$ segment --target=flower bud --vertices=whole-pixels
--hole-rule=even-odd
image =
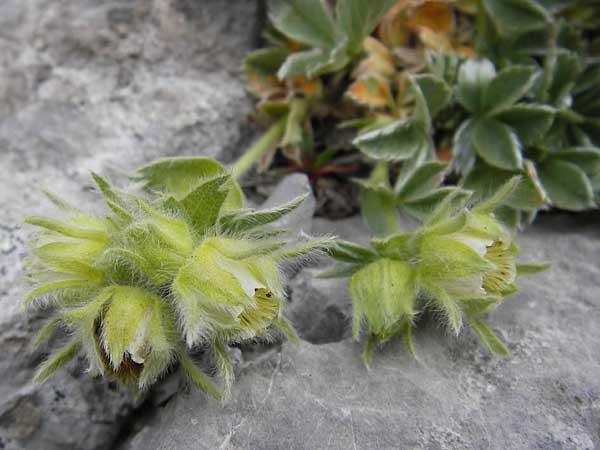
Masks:
[[[193,241],[190,229],[186,222],[177,218],[169,216],[142,203],[143,213],[142,217],[135,220],[124,230],[122,238],[121,249],[117,249],[114,253],[127,259],[134,263],[150,280],[155,286],[163,286],[170,283],[177,272],[193,252]]]
[[[105,288],[91,301],[82,306],[65,311],[65,321],[80,335],[90,337],[83,342],[95,342],[94,346],[86,348],[90,361],[101,365],[91,369],[110,375],[127,384],[133,384],[143,388],[154,381],[173,361],[176,342],[176,324],[173,311],[168,303],[159,296],[146,290],[135,287],[113,285]]]
[[[403,320],[410,322],[414,314],[414,304],[416,292],[415,277],[415,272],[411,265],[406,262],[386,258],[382,258],[367,265],[352,276],[350,284],[350,290],[354,306],[353,327],[353,334],[356,339],[359,335],[361,324],[364,323],[364,327],[368,333],[377,337],[382,342],[387,340],[395,333]]]
[[[439,235],[435,233],[427,234],[422,239],[419,258],[419,275],[421,282],[427,285],[434,284],[444,289],[454,299],[479,297],[489,294],[499,294],[513,282],[516,276],[515,249],[509,232],[490,214],[473,213],[468,216],[464,227],[452,233]]]
[[[279,318],[283,294],[276,259],[268,253],[263,254],[257,245],[249,240],[214,237],[205,239],[195,251],[190,262],[179,271],[173,284],[173,290],[183,323],[188,345],[192,345],[202,340],[218,336],[223,339],[237,341],[264,335],[274,319]]]

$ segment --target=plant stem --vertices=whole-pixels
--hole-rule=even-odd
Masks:
[[[256,162],[261,156],[275,145],[282,137],[285,130],[287,119],[287,114],[271,126],[260,139],[235,162],[232,167],[232,176],[236,179],[241,178]]]

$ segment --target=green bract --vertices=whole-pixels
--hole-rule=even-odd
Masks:
[[[40,335],[36,346],[60,326],[71,335],[69,343],[41,366],[35,380],[43,381],[81,352],[88,358],[91,374],[105,376],[142,389],[149,387],[177,361],[198,387],[219,398],[227,395],[234,375],[224,346],[272,335],[276,330],[295,340],[295,333],[282,314],[284,295],[280,265],[286,259],[303,255],[317,249],[324,242],[311,242],[298,248],[288,248],[285,242],[277,240],[277,230],[263,228],[296,208],[303,201],[301,197],[279,208],[260,211],[242,210],[242,195],[238,186],[217,162],[202,157],[162,160],[140,169],[138,178],[147,192],[140,194],[118,191],[97,175],[93,177],[106,201],[109,213],[87,214],[51,197],[66,213],[62,220],[30,216],[26,222],[40,229],[31,241],[32,253],[29,275],[33,288],[24,302],[53,308],[53,317]],[[193,364],[187,351],[197,348],[211,348],[224,379],[224,394],[220,393],[209,377]]]
[[[395,335],[402,335],[410,352],[415,354],[411,336],[416,316],[428,311],[440,314],[453,332],[458,335],[466,322],[488,348],[495,353],[507,354],[507,350],[482,319],[481,315],[501,303],[503,298],[517,291],[515,279],[521,268],[516,262],[518,248],[511,234],[494,216],[493,212],[516,188],[519,180],[515,178],[501,188],[497,195],[470,209],[464,206],[465,198],[457,204],[456,199],[461,193],[455,192],[442,201],[420,228],[411,233],[397,233],[374,239],[371,250],[346,241],[338,241],[331,254],[340,262],[327,276],[350,276],[350,290],[354,306],[353,334],[356,339],[363,330],[366,338],[364,360],[369,365],[374,345],[383,343]],[[528,265],[520,271],[530,273],[544,269],[545,265]]]

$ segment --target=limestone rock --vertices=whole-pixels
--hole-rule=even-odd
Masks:
[[[370,372],[362,366],[360,345],[349,340],[319,345],[304,342],[297,348],[287,343],[247,365],[238,376],[231,401],[223,407],[208,400],[200,393],[179,393],[154,420],[124,446],[127,450],[216,449],[355,449],[500,450],[545,449],[591,450],[600,447],[598,424],[600,417],[600,361],[597,356],[600,340],[599,320],[600,236],[597,225],[600,215],[577,216],[562,214],[543,217],[520,238],[524,261],[546,260],[557,261],[551,270],[534,277],[521,279],[522,292],[507,299],[489,318],[490,325],[506,342],[512,355],[505,358],[490,356],[469,331],[456,339],[432,323],[423,323],[414,336],[419,359],[412,358],[399,342],[394,342],[375,354]]]
[[[88,379],[83,360],[39,386],[31,385],[35,367],[47,355],[48,347],[32,355],[29,347],[42,323],[40,314],[24,314],[18,305],[25,291],[21,283],[27,231],[20,228],[24,215],[56,213],[41,193],[44,187],[89,211],[99,206],[100,199],[93,192],[90,169],[110,176],[112,168],[131,170],[158,157],[189,155],[213,156],[228,162],[242,151],[250,137],[245,118],[252,105],[240,76],[240,61],[256,41],[256,1],[248,0],[216,0],[93,0],[2,0],[0,8],[0,349],[0,449],[17,450],[96,450],[113,448],[121,433],[127,433],[127,418],[141,400],[105,381]]]

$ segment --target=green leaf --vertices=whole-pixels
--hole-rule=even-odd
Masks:
[[[397,230],[399,219],[397,215],[395,200],[390,193],[384,193],[369,189],[363,189],[360,196],[361,212],[363,218],[373,234],[380,236],[384,236]]]
[[[501,34],[506,36],[511,35],[516,35],[545,27],[551,22],[551,16],[547,11],[533,0],[483,0],[483,5],[489,16],[496,26]]]
[[[290,248],[283,248],[275,254],[275,257],[280,260],[288,260],[300,258],[312,255],[322,252],[328,252],[334,242],[334,238],[330,237],[325,237],[318,239],[309,241],[309,242],[294,246]]]
[[[579,211],[595,207],[593,188],[590,181],[583,171],[576,164],[555,159],[551,159],[538,167],[538,173],[541,181],[553,205],[559,208],[574,211]]]
[[[186,213],[190,220],[191,224],[198,233],[203,234],[216,224],[229,192],[228,182],[230,181],[230,177],[226,175],[212,179],[201,184],[181,200],[181,204],[185,209]]]
[[[247,78],[254,76],[263,77],[275,74],[279,68],[284,62],[289,53],[289,51],[283,48],[275,47],[269,47],[257,50],[250,53],[246,56],[244,67],[245,73]]]
[[[502,299],[502,297],[498,296],[487,295],[479,298],[461,299],[463,310],[467,315],[475,315],[484,313],[497,306],[498,306]]]
[[[281,32],[287,36],[309,46],[321,48],[330,48],[334,47],[337,39],[337,27],[324,0],[270,0],[268,5],[269,7],[269,17],[273,25]]]
[[[521,177],[517,176],[514,176],[497,188],[491,196],[477,205],[472,211],[485,214],[491,213],[500,206],[506,203],[509,198],[515,193],[521,181]]]
[[[402,328],[403,341],[409,353],[414,357],[416,357],[416,353],[412,337],[412,324],[408,321],[406,321]]]
[[[104,241],[107,239],[107,233],[103,230],[87,228],[83,228],[67,223],[47,217],[39,216],[29,216],[24,219],[25,223],[52,231],[68,237],[93,240]]]
[[[425,221],[436,209],[438,205],[442,203],[447,198],[453,196],[453,207],[458,207],[458,205],[462,205],[472,196],[471,192],[458,188],[449,186],[437,189],[433,191],[429,194],[416,200],[409,201],[400,203],[398,206],[403,212],[421,222]]]
[[[377,255],[369,249],[348,241],[337,239],[334,244],[329,250],[330,256],[339,261],[349,263],[358,263],[360,264],[367,263],[377,258]]]
[[[346,278],[350,277],[355,273],[361,269],[365,265],[357,264],[344,264],[336,263],[333,267],[324,271],[317,276],[317,278],[324,279],[342,278]]]
[[[473,119],[466,119],[459,127],[455,133],[453,139],[453,163],[458,171],[463,174],[467,174],[470,173],[476,161],[476,153],[473,144],[473,137],[476,121]]]
[[[494,66],[489,60],[485,59],[481,61],[468,60],[462,64],[459,70],[456,92],[457,99],[460,104],[469,111],[473,113],[477,113],[481,112],[483,108],[486,89],[496,75]]]
[[[238,213],[224,216],[220,219],[220,227],[223,232],[232,233],[236,233],[245,232],[271,223],[276,221],[290,213],[299,207],[304,201],[309,194],[304,194],[297,197],[291,201],[275,208],[257,211],[242,211]]]
[[[517,276],[522,276],[536,274],[545,271],[551,267],[551,263],[520,263],[516,264]]]
[[[283,148],[289,145],[297,145],[303,142],[304,129],[303,128],[308,110],[308,101],[304,98],[295,98],[290,101],[290,111],[287,118],[286,128],[280,144]]]
[[[222,396],[217,386],[213,382],[211,378],[200,370],[194,363],[188,354],[185,348],[181,348],[178,355],[181,366],[192,383],[198,388],[212,397],[217,400],[221,400]]]
[[[396,122],[382,128],[360,135],[353,141],[353,145],[359,148],[362,152],[371,157],[378,160],[382,160],[397,161],[409,159],[419,152],[428,150],[432,144],[429,137],[420,125],[409,120]]]
[[[501,71],[489,84],[485,92],[484,103],[483,109],[489,113],[508,107],[512,105],[526,94],[532,85],[534,72],[533,67],[521,66],[511,66]]]
[[[52,281],[43,284],[30,291],[22,302],[22,306],[26,307],[35,299],[56,292],[71,289],[81,289],[92,288],[101,284],[101,280],[72,279]]]
[[[223,166],[213,159],[201,157],[180,157],[176,158],[170,158],[160,159],[140,168],[137,172],[146,189],[170,194],[179,200],[184,197],[202,181],[225,173]]]
[[[398,199],[404,202],[408,202],[420,199],[427,195],[432,193],[443,181],[447,167],[447,163],[439,161],[432,161],[423,164],[416,168],[410,177],[406,179],[402,186],[395,185],[395,192]]]
[[[555,110],[549,106],[534,104],[518,104],[510,107],[495,111],[493,114],[494,118],[510,126],[517,134],[520,140],[525,146],[533,144],[543,139],[552,125],[554,118]]]
[[[528,170],[513,194],[506,198],[504,202],[509,207],[520,210],[533,211],[543,208],[547,202],[547,197],[545,192],[537,180],[531,177],[537,178],[537,174],[532,164],[528,160],[526,163]],[[479,201],[494,195],[501,186],[515,176],[515,172],[501,170],[484,164],[480,164],[464,179],[463,184],[464,187],[473,191],[476,193],[475,201]]]
[[[420,287],[431,299],[437,308],[439,308],[446,318],[451,329],[455,335],[459,334],[463,324],[463,316],[459,303],[450,297],[444,289],[438,287],[433,284],[425,283],[421,283]]]
[[[56,329],[62,324],[62,320],[59,318],[54,318],[45,324],[44,326],[37,336],[32,345],[32,352],[36,350],[49,336],[53,334]]]
[[[412,77],[417,84],[427,104],[429,115],[433,118],[442,108],[448,104],[452,93],[450,88],[446,82],[442,79],[430,74],[420,74]]]
[[[229,398],[231,393],[231,388],[235,379],[235,375],[232,363],[222,343],[218,341],[214,341],[214,350],[216,358],[218,370],[223,378],[224,384],[222,395],[221,396],[223,401]]]
[[[564,149],[552,154],[552,158],[569,162],[575,164],[589,176],[593,176],[600,173],[600,149],[596,147],[573,147]]]
[[[281,79],[292,79],[296,77],[303,76],[312,79],[318,76],[328,73],[336,72],[344,68],[350,61],[350,59],[346,51],[346,45],[344,40],[331,50],[315,49],[293,53],[289,56],[279,70],[277,76]]]
[[[489,351],[504,356],[506,356],[510,353],[499,339],[482,319],[475,317],[469,317],[469,324],[473,330]]]
[[[476,121],[474,126],[473,135],[473,144],[478,155],[487,163],[500,169],[513,170],[517,170],[521,169],[523,165],[521,151],[521,145],[515,133],[507,126],[493,119],[484,118]]]
[[[77,341],[71,341],[54,355],[54,356],[43,363],[39,368],[35,376],[34,381],[36,383],[41,383],[63,367],[75,358],[81,349],[81,344]]]
[[[137,179],[144,183],[144,189],[161,192],[172,196],[177,200],[181,200],[205,181],[227,173],[222,165],[213,159],[201,157],[177,157],[160,159],[138,170]],[[243,206],[243,195],[239,186],[232,178],[228,183],[230,188],[225,204],[224,209],[237,209]]]
[[[579,57],[574,53],[566,51],[560,51],[556,57],[551,68],[552,72],[552,80],[548,90],[549,99],[552,104],[559,106],[569,106],[569,99],[573,88],[581,71],[581,63]]]
[[[391,6],[395,4],[397,0],[371,0],[367,1],[361,0],[338,0],[336,3],[336,15],[337,21],[348,38],[348,45],[351,53],[355,54],[360,51],[364,40],[374,29]]]

